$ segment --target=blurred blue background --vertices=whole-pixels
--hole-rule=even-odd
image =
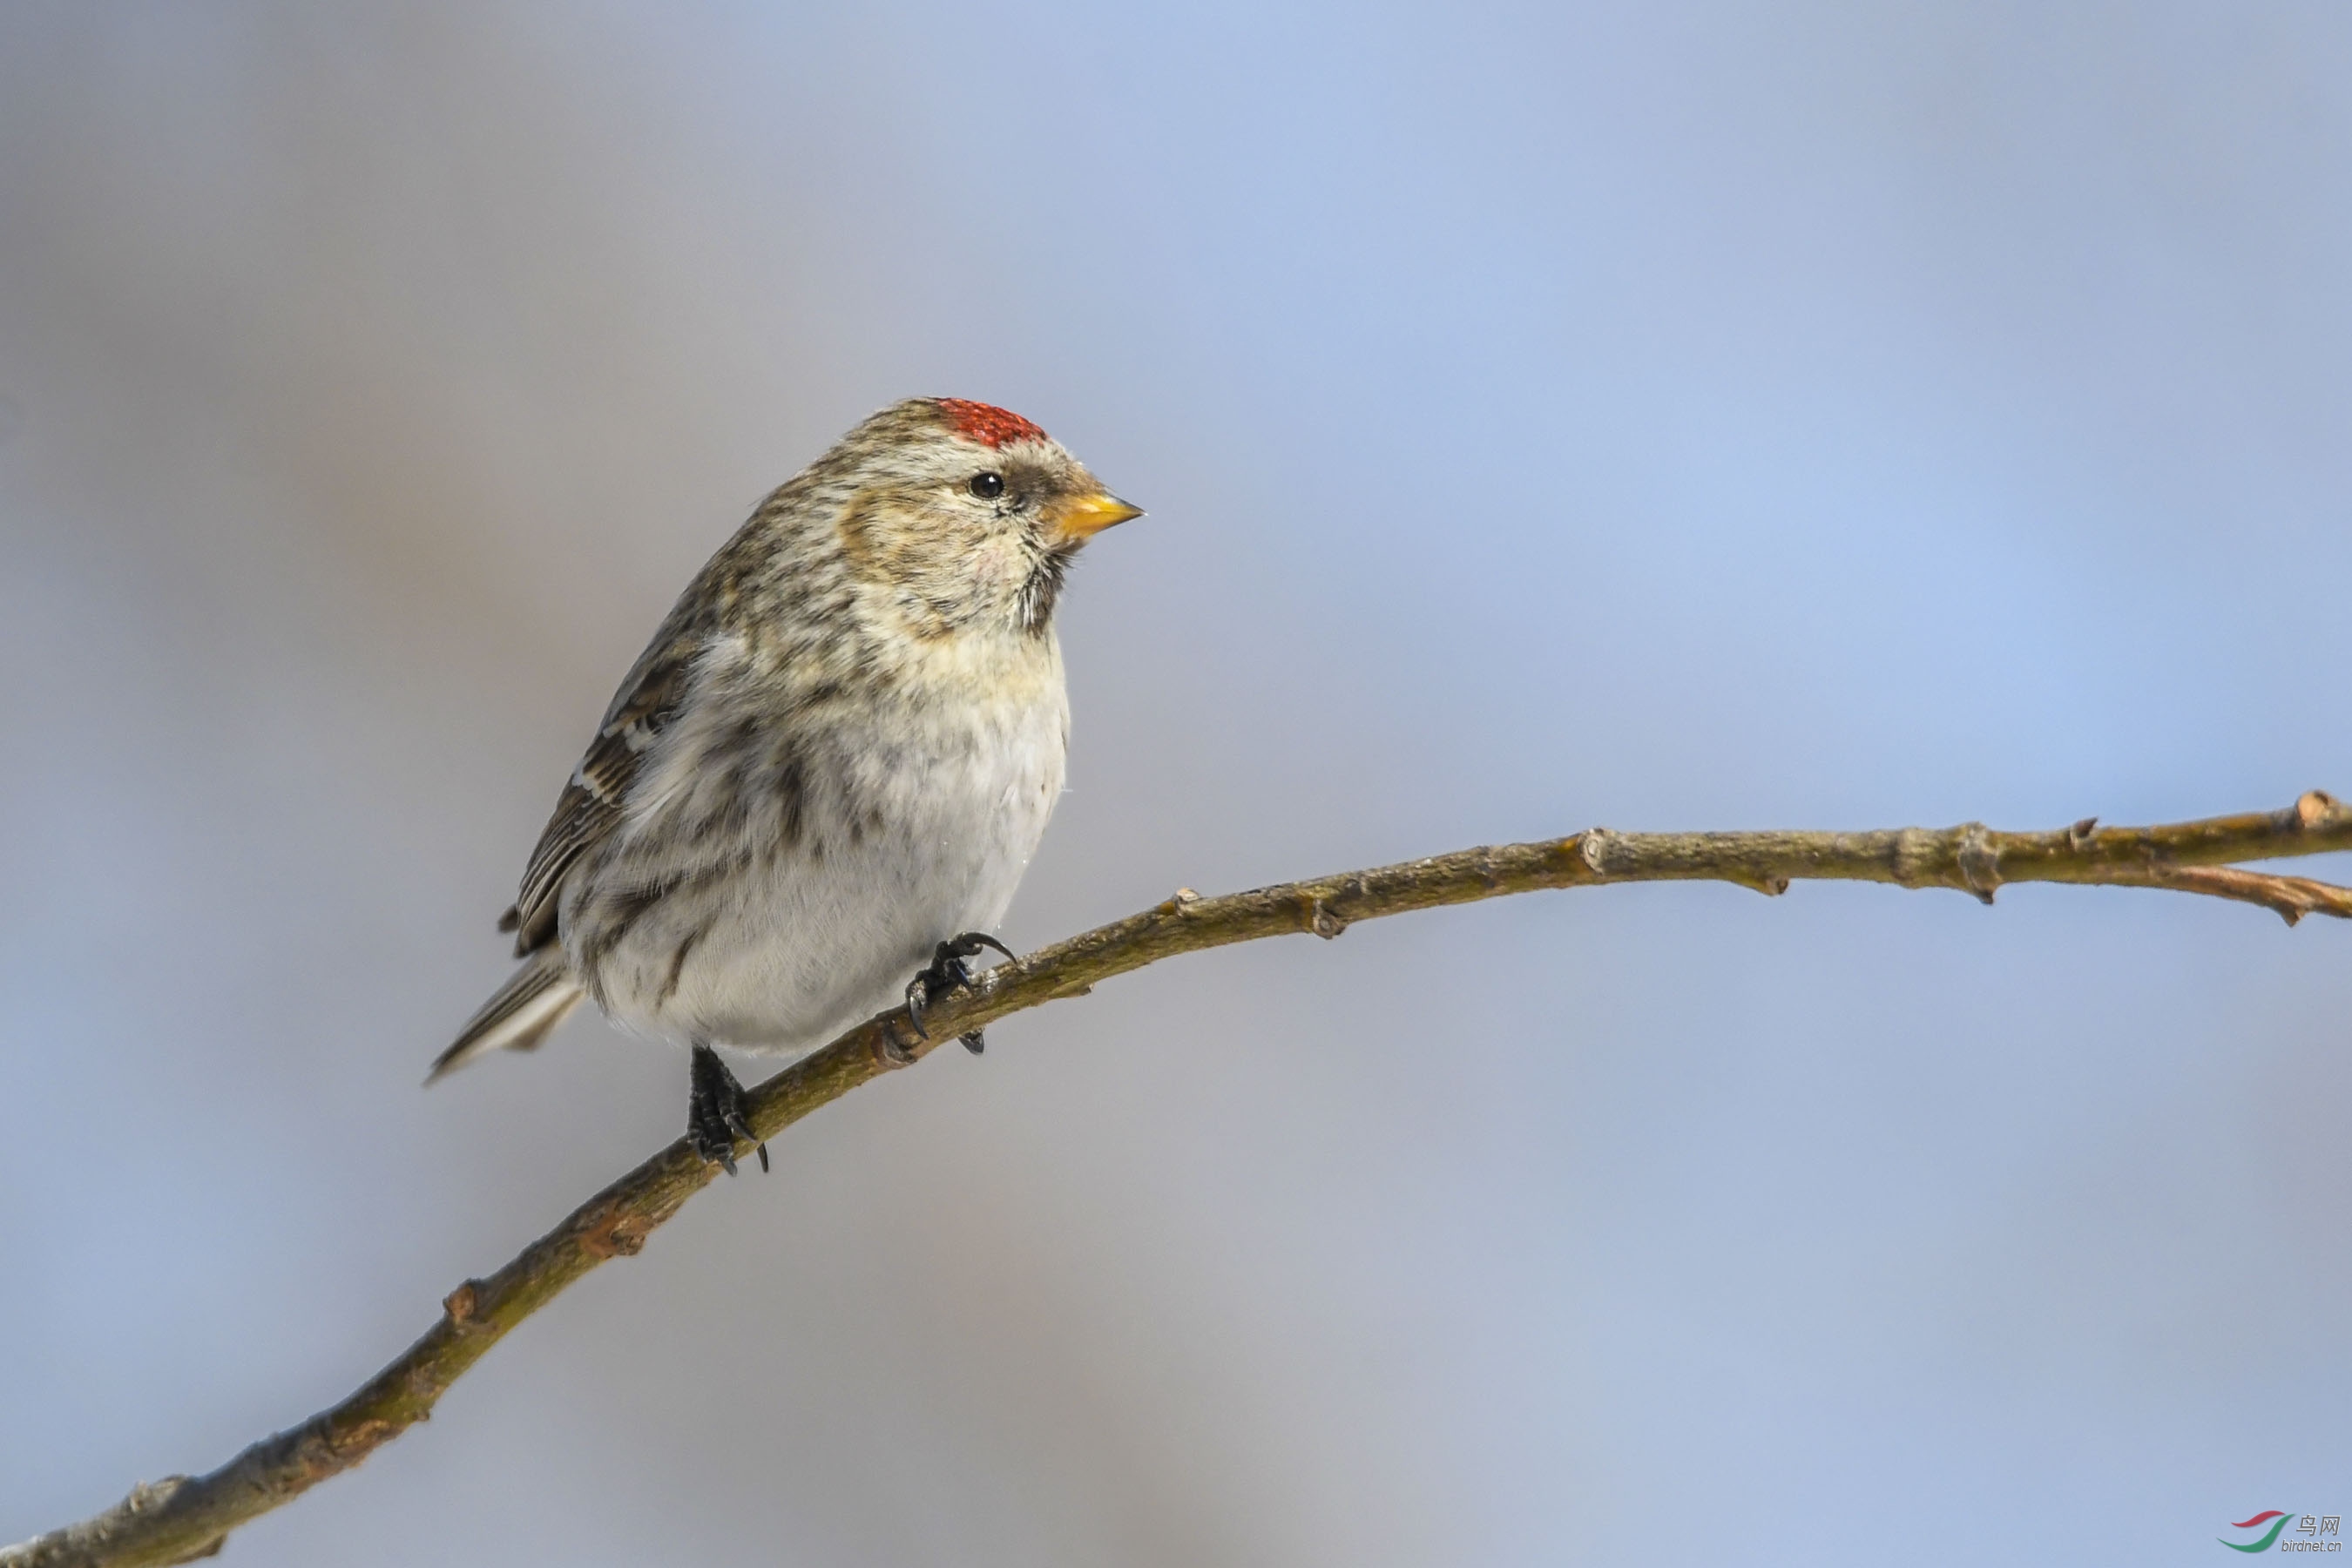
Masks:
[[[580,1016],[546,1050],[419,1091],[425,1063],[508,966],[491,921],[611,689],[684,580],[759,497],[876,405],[929,391],[1013,406],[1151,510],[1088,553],[1062,621],[1076,717],[1071,789],[1006,931],[1027,947],[1162,898],[1578,828],[2144,822],[2352,791],[2352,22],[2339,5],[1211,5],[1160,12],[1016,2],[833,7],[18,4],[0,26],[0,1541],[98,1510],[137,1479],[207,1467],[348,1391],[428,1324],[440,1299],[679,1130],[684,1063]],[[407,1437],[230,1543],[236,1563],[999,1564],[2212,1562],[2225,1523],[2265,1508],[2352,1512],[2352,931],[2184,897],[2021,886],[1990,912],[1950,893],[1662,886],[1525,898],[1169,963],[834,1106],[502,1345]]]

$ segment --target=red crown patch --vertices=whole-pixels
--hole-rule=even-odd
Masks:
[[[954,398],[941,398],[937,401],[956,434],[994,448],[1009,441],[1047,438],[1043,429],[1017,414],[986,404]]]

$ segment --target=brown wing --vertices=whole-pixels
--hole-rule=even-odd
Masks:
[[[515,904],[500,918],[499,930],[516,931],[516,956],[526,956],[552,940],[556,925],[558,895],[565,874],[582,853],[600,841],[618,824],[641,759],[677,712],[686,695],[695,658],[705,644],[707,616],[694,613],[683,599],[622,683],[596,734],[565,789],[527,866]]]

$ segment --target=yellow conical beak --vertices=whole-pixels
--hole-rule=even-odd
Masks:
[[[1143,515],[1143,510],[1103,490],[1052,502],[1044,509],[1044,518],[1055,535],[1057,542],[1081,543],[1095,534],[1116,524]]]

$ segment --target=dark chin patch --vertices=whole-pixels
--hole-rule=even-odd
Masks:
[[[1034,636],[1042,636],[1049,626],[1058,596],[1064,584],[1069,563],[1066,553],[1047,550],[1040,557],[1023,587],[1017,608],[1022,627]]]

